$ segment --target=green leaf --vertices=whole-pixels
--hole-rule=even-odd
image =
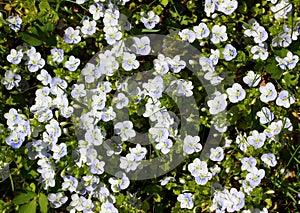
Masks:
[[[54,25],[51,23],[47,23],[43,26],[44,32],[52,32],[54,29]]]
[[[39,9],[42,11],[43,10],[49,10],[50,8],[50,6],[47,0],[42,0],[39,5]]]
[[[165,8],[167,6],[168,2],[168,0],[160,0],[160,2]]]
[[[123,194],[119,194],[116,198],[116,201],[118,205],[122,205],[124,202],[125,197],[124,196]]]
[[[273,58],[266,66],[266,70],[270,75],[271,73],[272,78],[277,79],[277,80],[280,79],[283,73],[283,70],[277,66],[277,64],[275,60]]]
[[[57,41],[55,37],[53,36],[51,37],[49,37],[49,38],[45,40],[46,44],[50,46],[56,46],[57,45]]]
[[[48,32],[46,32],[42,26],[38,25],[35,26],[31,28],[33,34],[35,35],[33,36],[43,41],[48,37]]]
[[[152,32],[152,33],[161,31],[158,29],[142,29],[142,33],[148,32]]]
[[[17,205],[23,204],[28,202],[29,201],[34,197],[36,196],[36,193],[32,192],[26,192],[28,193],[23,193],[19,195],[18,195],[13,199],[13,203]]]
[[[27,204],[21,206],[19,210],[19,213],[36,213],[36,209],[37,205],[36,200],[33,200]]]
[[[281,58],[287,57],[286,56],[289,51],[288,49],[282,48],[284,49],[277,50],[273,50],[277,57],[278,56]]]
[[[25,32],[21,32],[22,40],[32,46],[38,46],[42,45],[42,41],[40,39],[36,38],[37,37],[33,34]]]
[[[48,211],[48,200],[45,194],[41,193],[39,195],[39,200],[38,200],[40,208],[41,213],[47,213]]]
[[[143,201],[145,202],[142,202],[142,208],[146,213],[150,208],[150,206],[148,202],[147,201]]]
[[[284,83],[288,85],[289,86],[296,86],[298,82],[299,75],[292,75],[288,73],[286,74],[285,74],[283,79]]]

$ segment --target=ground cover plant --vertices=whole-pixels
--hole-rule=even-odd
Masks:
[[[241,212],[245,213],[274,212],[300,212],[300,115],[299,111],[300,5],[300,0],[189,0],[114,0],[110,1],[102,0],[5,0],[0,3],[0,150],[0,211],[26,213],[45,212],[146,212]]]

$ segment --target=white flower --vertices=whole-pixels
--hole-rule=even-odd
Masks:
[[[215,92],[215,97],[211,100],[207,101],[207,103],[209,107],[209,111],[212,115],[217,114],[220,112],[224,111],[227,105],[227,101],[226,100],[227,96],[226,94],[222,94],[219,92]]]
[[[5,78],[1,79],[1,83],[5,86],[7,90],[11,90],[12,88],[16,86],[16,87],[18,86],[20,81],[21,81],[21,76],[17,74],[15,74],[11,71],[9,70],[7,70],[4,75],[4,77]]]
[[[132,154],[133,154],[135,161],[140,161],[146,156],[147,150],[147,149],[143,147],[139,144],[137,144],[135,148],[129,148],[131,153]]]
[[[282,120],[278,120],[278,121],[275,122],[275,121],[270,124],[264,131],[265,135],[269,138],[271,138],[276,135],[278,135],[281,131],[283,127],[283,123]]]
[[[150,128],[149,131],[149,132],[154,140],[157,142],[168,140],[166,139],[169,137],[169,133],[168,129],[163,126],[161,126],[158,124],[154,125],[156,126]]]
[[[41,59],[41,54],[39,53],[34,53],[30,55],[29,58],[28,63],[27,61],[28,66],[28,70],[31,72],[35,72],[44,67],[45,63],[45,61],[42,57]]]
[[[80,42],[81,40],[81,38],[79,34],[80,34],[80,31],[76,29],[75,31],[72,27],[69,27],[65,30],[64,41],[70,44],[74,44],[73,43],[75,44]]]
[[[257,163],[257,162],[256,158],[252,157],[245,157],[240,160],[242,164],[241,169],[242,171],[247,170],[249,172],[251,172],[251,169],[255,167]]]
[[[116,43],[116,41],[120,40],[122,38],[122,34],[117,27],[109,27],[105,29],[105,38],[107,42],[107,43],[111,45]]]
[[[235,103],[236,103],[244,99],[246,95],[246,92],[245,91],[240,84],[236,83],[234,83],[232,87],[227,89],[226,91],[228,95],[228,97],[230,101],[230,102]]]
[[[135,137],[136,134],[134,130],[133,129],[133,125],[131,121],[122,121],[124,122],[119,122],[114,125],[114,129],[116,134],[120,136],[123,141],[127,141],[127,140],[132,138]]]
[[[83,34],[92,35],[96,32],[96,21],[92,20],[93,21],[85,20],[83,22],[83,26],[81,27],[81,31]]]
[[[136,56],[135,54],[131,54],[127,52],[126,51],[123,55],[122,68],[126,71],[131,71],[132,69],[136,69],[138,68],[140,64],[138,60],[136,60]]]
[[[237,53],[236,49],[230,44],[226,44],[226,45],[223,50],[222,52],[224,56],[224,58],[226,61],[230,61],[236,57]]]
[[[118,9],[114,9],[108,8],[110,9],[106,9],[105,11],[103,20],[104,26],[113,27],[118,27],[118,20],[120,16],[120,13]]]
[[[208,173],[207,163],[205,161],[201,161],[199,158],[195,158],[193,162],[188,165],[188,170],[191,174],[191,175],[195,177],[200,176],[200,174]]]
[[[184,139],[183,151],[187,154],[193,154],[195,152],[200,152],[202,149],[202,145],[198,142],[200,142],[200,137],[198,136],[194,136],[194,137],[190,135],[187,135]]]
[[[259,44],[266,41],[268,37],[268,34],[264,27],[260,26],[256,26],[252,32],[252,35],[254,38],[255,43],[258,43]]]
[[[261,181],[264,177],[265,175],[265,171],[263,169],[259,169],[259,170],[255,167],[254,166],[251,170],[251,172],[246,175],[246,180],[249,182],[250,186],[254,188],[259,185]]]
[[[194,207],[194,203],[192,198],[192,194],[190,193],[182,193],[184,194],[180,194],[177,198],[177,199],[180,203],[180,207],[183,208],[192,209]]]
[[[197,26],[194,26],[193,29],[196,34],[195,35],[197,39],[203,39],[209,36],[210,32],[206,24],[205,23],[201,23]]]
[[[116,108],[118,109],[122,109],[127,106],[128,106],[129,100],[125,95],[124,93],[118,93],[117,97],[116,97],[113,99],[116,104]]]
[[[124,169],[127,174],[130,171],[135,171],[139,165],[140,163],[141,162],[137,162],[136,163],[134,154],[127,154],[126,157],[121,157],[120,160],[120,165],[119,165],[121,169]]]
[[[226,31],[226,26],[222,25],[223,26],[215,25],[212,28],[212,35],[211,40],[214,44],[218,44],[219,43],[227,40],[228,39]]]
[[[167,177],[165,178],[161,180],[160,179],[161,186],[165,186],[169,181],[173,181],[176,179],[173,177]]]
[[[193,91],[191,90],[195,87],[193,86],[191,81],[187,81],[187,82],[181,79],[177,80],[176,79],[177,86],[176,91],[176,95],[179,96],[184,96],[189,97],[193,95]],[[172,81],[171,84],[173,83]]]
[[[183,29],[183,30],[178,33],[178,34],[181,38],[184,41],[188,41],[189,43],[193,43],[196,37],[196,35],[194,31],[187,29]]]
[[[294,69],[297,64],[299,60],[299,59],[298,55],[293,55],[292,52],[288,52],[286,57],[282,60],[284,60],[284,64],[286,65],[288,69]]]
[[[253,59],[258,59],[258,58],[262,60],[266,60],[268,57],[268,53],[267,49],[263,46],[258,46],[257,44],[255,47],[254,45],[251,49],[251,53],[253,54]]]
[[[256,148],[261,148],[263,146],[266,139],[266,135],[264,133],[260,133],[256,130],[255,129],[252,133],[252,135],[247,137],[247,140],[249,144]]]
[[[288,91],[284,90],[282,90],[279,94],[276,100],[276,104],[279,106],[284,106],[285,108],[289,108],[291,104],[293,104],[295,102],[295,98],[293,96],[289,95]]]
[[[269,154],[264,154],[261,156],[261,160],[267,165],[271,167],[277,166],[276,165],[277,163],[275,155],[272,153],[267,153]]]
[[[134,43],[131,48],[132,49],[134,50],[136,54],[141,55],[148,55],[150,52],[151,51],[150,40],[147,36],[144,36],[140,38],[136,37],[133,37]]]
[[[123,174],[122,172],[122,178],[109,178],[109,183],[111,184],[111,188],[113,192],[119,192],[121,190],[128,188],[129,184],[130,184],[130,180],[129,179],[124,172]]]
[[[260,99],[262,102],[267,103],[276,99],[277,93],[277,92],[274,85],[270,82],[265,85],[266,86],[261,86],[259,89],[260,93],[261,91]]]
[[[290,1],[281,0],[281,1],[274,6],[271,7],[271,11],[274,12],[274,18],[277,19],[282,19],[280,18],[286,19],[288,18],[287,15],[292,9],[292,4],[288,2]]]
[[[274,115],[270,110],[270,109],[266,107],[262,107],[261,111],[259,111],[255,114],[260,118],[260,123],[263,124],[265,124],[272,121],[274,119]]]
[[[211,13],[214,13],[215,9],[215,5],[216,5],[214,1],[210,0],[205,0],[204,10],[207,16],[210,17]]]
[[[176,55],[173,59],[169,59],[168,62],[169,65],[172,72],[173,71],[175,73],[179,73],[181,70],[185,68],[186,64],[186,62],[182,60],[180,60],[180,56],[178,55]]]
[[[252,87],[255,87],[260,83],[261,79],[260,75],[256,74],[251,70],[247,73],[247,76],[243,77],[243,78],[244,84],[245,82],[248,86]]]
[[[71,96],[74,98],[85,97],[86,95],[85,85],[83,84],[75,84],[72,86],[73,88],[71,92]]]
[[[143,11],[141,14],[142,17],[141,20],[146,28],[148,29],[152,29],[156,26],[155,25],[159,23],[160,19],[161,18],[152,11],[148,11],[146,15]]]
[[[62,143],[58,145],[55,144],[53,145],[51,150],[53,151],[53,158],[57,160],[58,160],[64,156],[67,155],[67,147],[65,143]]]
[[[68,199],[68,197],[63,195],[60,191],[59,193],[53,194],[55,193],[51,193],[48,195],[48,199],[50,202],[51,207],[56,208],[58,208],[64,204]]]
[[[237,9],[238,5],[238,1],[234,0],[223,0],[221,4],[219,4],[218,9],[218,11],[222,12],[227,15],[230,15],[231,14]]]
[[[64,57],[64,51],[61,49],[53,48],[55,49],[51,49],[50,51],[52,56],[53,61],[55,61],[59,63],[63,61]]]
[[[23,52],[20,50],[18,51],[14,49],[11,49],[10,53],[11,54],[7,55],[7,59],[10,63],[15,64],[19,64],[21,61],[23,57]]]
[[[166,154],[170,152],[170,148],[174,145],[173,144],[172,140],[167,138],[168,139],[162,140],[160,140],[158,144],[155,145],[157,146],[155,146],[157,150],[162,150],[160,151],[164,154]]]
[[[42,69],[40,73],[40,74],[37,75],[37,79],[42,82],[42,84],[46,86],[47,85],[51,82],[52,78],[49,74],[45,69]]]
[[[93,15],[93,19],[95,20],[99,20],[101,16],[102,18],[104,15],[104,6],[102,4],[98,3],[95,4],[90,6],[89,8],[89,12]]]
[[[222,161],[224,158],[224,152],[223,148],[219,147],[215,147],[217,148],[211,148],[210,151],[210,160],[215,161]]]
[[[68,61],[65,62],[64,66],[70,71],[75,71],[80,64],[80,59],[73,57],[75,56],[70,56]]]

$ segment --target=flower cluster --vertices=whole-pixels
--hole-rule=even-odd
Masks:
[[[11,108],[8,113],[5,113],[4,116],[7,120],[7,124],[11,135],[6,138],[6,143],[10,146],[16,149],[20,148],[25,140],[25,138],[31,134],[30,126],[30,122],[24,118],[21,114],[19,114],[17,110],[13,108]]]
[[[0,182],[9,180],[13,190],[26,191],[10,202],[10,195],[1,202],[0,211],[4,202],[20,210],[39,205],[38,210],[45,212],[47,203],[58,211],[81,212],[148,212],[152,206],[155,212],[197,211],[204,210],[218,212],[266,212],[270,209],[281,211],[282,200],[273,202],[277,193],[287,195],[294,201],[298,190],[287,184],[280,185],[279,181],[299,180],[298,174],[290,177],[283,176],[281,171],[298,168],[296,146],[299,115],[299,90],[298,86],[300,21],[297,15],[299,3],[287,0],[265,0],[252,6],[252,1],[239,2],[235,0],[205,0],[201,6],[194,1],[188,1],[186,5],[171,1],[153,1],[148,5],[136,1],[122,0],[109,1],[99,0],[62,1],[52,8],[55,3],[43,0],[28,14],[26,6],[18,2],[4,7],[7,17],[0,13],[1,35],[8,36],[0,44],[0,54],[4,59],[1,63],[2,70],[0,98],[3,102],[0,111],[4,118],[0,128],[2,143],[0,158]],[[137,35],[143,33],[169,32],[167,36],[149,34]],[[24,202],[18,200],[28,193],[34,195]],[[290,151],[288,163],[281,156]],[[4,186],[0,191],[5,195],[10,193]],[[156,178],[143,182],[139,180],[148,179],[147,175]],[[12,42],[10,33],[14,34],[17,40]],[[22,184],[13,184],[18,180],[20,175]]]

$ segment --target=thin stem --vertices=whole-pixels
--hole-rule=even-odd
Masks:
[[[9,175],[12,188],[13,193],[14,191],[14,185],[11,173],[10,175]]]

